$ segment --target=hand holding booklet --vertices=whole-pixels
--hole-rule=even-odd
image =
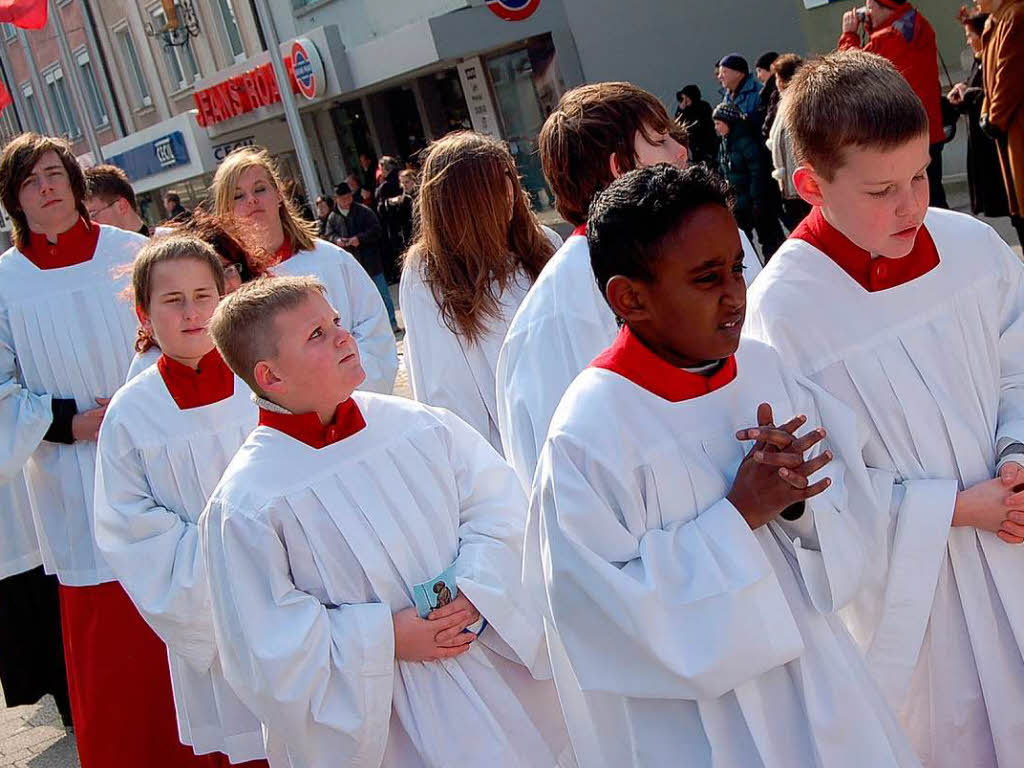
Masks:
[[[458,595],[455,574],[455,568],[454,563],[436,577],[413,586],[413,596],[416,609],[420,618],[427,618],[430,613],[451,603]],[[488,624],[482,616],[480,620],[465,630],[479,635]]]

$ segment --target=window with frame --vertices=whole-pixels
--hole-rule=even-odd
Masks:
[[[81,136],[81,129],[73,107],[67,83],[60,68],[56,68],[45,73],[44,77],[51,107],[56,121],[58,131],[69,138],[76,138]]]
[[[21,89],[25,107],[26,130],[30,130],[39,133],[46,133],[45,125],[41,115],[34,91],[33,87],[29,84],[24,84]]]
[[[172,89],[179,90],[187,87],[200,77],[200,72],[190,40],[181,46],[166,46],[159,42],[157,43],[162,48]],[[167,22],[166,16],[161,6],[151,10],[152,23],[156,29],[163,29]]]
[[[76,61],[79,71],[80,78],[91,120],[94,127],[101,127],[109,124],[109,116],[87,52],[83,50],[76,55]]]
[[[3,40],[12,41],[16,39],[17,35],[17,29],[12,23],[3,23],[0,27],[2,27]]]
[[[215,0],[227,44],[227,48],[237,63],[245,58],[245,51],[237,20],[230,0]]]
[[[117,29],[116,35],[124,65],[129,73],[133,88],[137,108],[148,106],[152,103],[150,92],[132,37],[128,28]]]

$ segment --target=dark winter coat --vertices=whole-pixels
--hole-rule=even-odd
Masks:
[[[770,204],[773,199],[771,169],[769,160],[761,142],[760,135],[746,119],[731,124],[729,134],[722,139],[719,151],[718,161],[719,169],[726,181],[732,186],[736,198],[734,206],[737,212],[752,212],[756,209]]]
[[[370,208],[358,203],[353,203],[347,216],[337,212],[341,221],[343,232],[339,237],[359,237],[359,246],[344,246],[359,262],[371,277],[383,272],[383,265],[381,251],[382,229],[376,214]]]
[[[984,79],[981,60],[976,58],[972,67],[963,101],[956,107],[959,112],[965,115],[968,125],[967,152],[967,172],[972,212],[990,217],[1003,217],[1009,215],[1009,210],[996,143],[981,128],[981,113],[984,96]]]
[[[702,100],[697,102],[693,102],[686,109],[677,109],[677,122],[686,129],[689,148],[690,163],[699,163],[704,162],[713,165],[717,162],[719,138],[715,132],[712,116],[712,108],[707,101]]]

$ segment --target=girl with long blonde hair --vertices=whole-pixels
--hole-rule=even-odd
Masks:
[[[249,234],[251,244],[269,254],[272,272],[276,275],[313,275],[326,285],[328,299],[339,316],[339,324],[351,332],[357,342],[366,376],[362,389],[391,394],[398,365],[394,336],[382,298],[370,277],[351,254],[335,245],[317,237],[317,224],[303,220],[290,198],[285,194],[283,183],[273,160],[264,148],[246,147],[233,151],[218,168],[213,184],[214,211],[220,216],[234,216]]]
[[[499,349],[515,311],[545,264],[562,241],[559,235],[539,223],[520,184],[513,158],[502,142],[469,130],[445,136],[428,147],[423,163],[417,207],[417,233],[406,257],[400,287],[400,301],[406,326],[405,357],[415,399],[452,410],[484,436],[501,453],[495,397],[495,370]]]

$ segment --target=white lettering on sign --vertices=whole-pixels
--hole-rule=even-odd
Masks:
[[[154,145],[159,163],[164,168],[176,165],[178,160],[175,155],[171,144],[170,137],[166,137],[154,143]]]
[[[213,151],[214,157],[218,164],[224,161],[229,154],[234,150],[241,147],[251,146],[255,146],[255,136],[248,136],[234,141],[214,146]]]

